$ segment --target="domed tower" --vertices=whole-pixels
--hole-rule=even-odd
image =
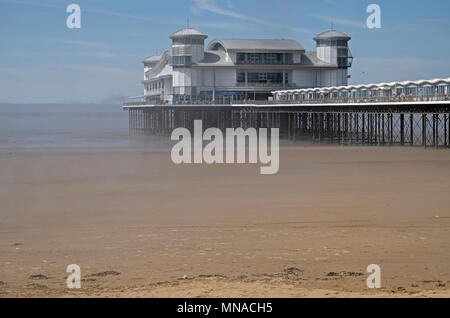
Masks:
[[[207,37],[208,36],[199,31],[191,28],[186,28],[176,32],[169,37],[172,39],[171,64],[173,68],[173,102],[197,95],[197,87],[198,83],[196,81],[197,77],[195,73],[196,71],[191,68],[192,63],[196,63],[204,59],[204,42]]]
[[[348,43],[352,38],[341,32],[334,30],[330,30],[317,35],[314,39],[317,45],[317,57],[321,60],[328,63],[333,64],[337,64],[339,69],[347,69],[351,67],[353,59],[349,48]]]
[[[196,63],[200,61],[204,58],[204,41],[208,36],[197,30],[190,28],[186,28],[173,33],[170,37],[172,40],[172,49],[173,65],[190,66],[191,63]]]

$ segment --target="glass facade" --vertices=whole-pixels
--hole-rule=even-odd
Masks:
[[[252,84],[258,83],[281,84],[283,83],[283,72],[248,72],[242,71],[237,73],[237,83],[245,83],[246,72],[247,74],[247,83],[251,85]],[[286,84],[289,83],[289,77],[287,71],[284,74]]]
[[[236,56],[236,64],[253,64],[260,65],[258,64],[267,65],[282,65],[293,64],[293,53],[249,53],[239,52]]]
[[[173,39],[173,44],[189,44],[198,45],[202,45],[204,44],[204,40],[202,39],[184,38]]]
[[[345,40],[318,40],[317,42],[317,46],[321,47],[326,46],[335,46],[346,47],[348,46],[348,42]]]
[[[353,59],[353,58],[348,48],[337,48],[337,59],[338,67],[341,68],[346,68],[351,67]]]

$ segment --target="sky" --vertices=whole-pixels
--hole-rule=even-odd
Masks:
[[[105,103],[118,104],[128,97],[142,95],[143,66],[141,62],[146,56],[161,53],[170,47],[170,34],[189,25],[208,35],[207,43],[215,38],[278,38],[295,39],[309,51],[315,50],[314,36],[331,28],[333,22],[334,28],[351,36],[350,47],[354,57],[354,64],[350,71],[350,84],[370,83],[450,77],[450,18],[450,0],[373,0],[369,1],[355,0],[150,0],[0,0],[0,103]],[[381,9],[381,29],[369,29],[366,24],[367,16],[366,7],[372,3],[378,4]],[[69,29],[66,25],[67,14],[66,9],[73,2],[81,7],[81,29]]]

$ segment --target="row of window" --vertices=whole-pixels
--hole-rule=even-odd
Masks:
[[[148,84],[146,86],[147,91],[149,91],[164,88],[164,81],[162,80],[160,81],[155,81]]]
[[[337,46],[346,47],[348,46],[348,42],[345,40],[318,40],[317,42],[317,46]]]
[[[240,83],[283,83],[283,72],[237,72],[237,82]],[[288,73],[284,73],[285,84],[286,83],[288,83]],[[246,79],[246,75],[247,77],[247,82]]]
[[[248,53],[238,52],[236,58],[236,64],[263,64],[274,65],[293,64],[293,54],[289,53]]]
[[[171,64],[175,66],[189,66],[192,64],[191,57],[192,56],[173,56],[171,60]]]
[[[175,39],[173,40],[173,44],[183,44],[200,45],[204,45],[204,40],[200,39],[186,38],[178,38],[180,39]]]

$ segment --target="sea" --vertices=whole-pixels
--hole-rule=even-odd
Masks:
[[[122,110],[121,105],[87,104],[0,104],[0,149],[37,148],[165,148],[173,144],[168,136],[159,136],[131,133],[128,126],[128,112]]]

